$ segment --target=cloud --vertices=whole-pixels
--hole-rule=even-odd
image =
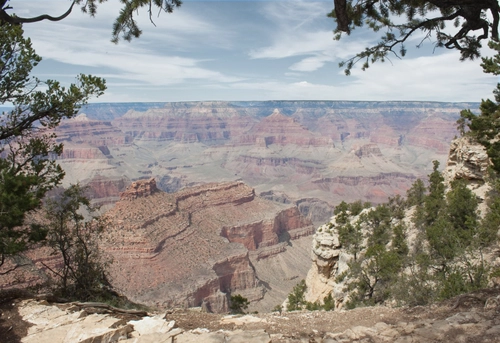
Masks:
[[[302,1],[187,1],[172,14],[162,13],[159,18],[154,18],[156,27],[151,24],[146,11],[141,11],[136,19],[144,33],[140,39],[115,45],[110,42],[112,24],[119,10],[118,0],[110,0],[99,5],[97,16],[92,18],[75,10],[69,18],[57,23],[47,22],[25,25],[25,30],[31,38],[35,48],[44,60],[36,70],[49,78],[72,77],[80,72],[90,73],[107,78],[108,90],[100,101],[247,100],[295,99],[312,100],[405,100],[476,101],[489,96],[496,83],[496,77],[483,74],[478,62],[458,63],[458,53],[441,50],[433,55],[431,43],[421,50],[412,49],[424,36],[416,36],[408,41],[409,55],[401,60],[375,64],[363,73],[356,64],[350,77],[345,77],[336,63],[351,57],[376,41],[379,35],[361,28],[337,42],[333,40],[334,21],[325,16],[332,8],[331,0],[326,2]],[[12,2],[18,15],[29,16],[45,13],[56,15],[63,13],[69,4],[68,0],[35,1],[21,0]]]
[[[294,64],[289,67],[290,70],[306,72],[314,71],[324,66],[326,62],[331,62],[335,60],[336,59],[332,56],[324,55],[319,55],[317,56],[309,57],[302,60],[301,61]]]
[[[331,10],[332,4],[320,2],[314,3],[306,1],[294,1],[290,2],[270,3],[262,10],[276,30],[272,31],[270,44],[250,51],[248,56],[253,59],[287,59],[291,57],[303,57],[300,61],[291,63],[287,66],[289,70],[301,72],[312,72],[327,66],[333,69],[343,59],[347,59],[363,49],[373,41],[374,35],[365,33],[361,35],[356,32],[350,38],[335,42],[332,32],[335,26],[333,20],[326,18],[326,14]]]
[[[117,14],[116,3],[113,7],[105,3],[98,8],[98,14],[95,19],[76,12],[74,17],[56,23],[44,22],[24,26],[31,39],[36,50],[44,59],[75,66],[94,67],[98,75],[159,86],[180,83],[190,80],[198,80],[202,79],[221,82],[233,82],[241,79],[229,76],[219,71],[204,68],[203,64],[208,60],[183,56],[175,54],[193,42],[185,37],[197,34],[202,38],[206,35],[221,37],[220,29],[192,14],[180,12],[175,15],[162,14],[161,18],[157,20],[156,27],[152,26],[147,15],[139,16],[139,25],[149,31],[156,30],[156,34],[147,34],[132,43],[120,42],[117,46],[109,41],[112,32],[109,26]],[[55,1],[52,9],[47,3],[43,9],[51,13],[59,13],[68,4]],[[24,15],[33,15],[38,12],[36,4]],[[185,44],[178,42],[190,42]]]
[[[361,71],[360,66],[355,66],[350,77],[345,77],[342,70],[338,70],[334,82],[316,82],[306,79],[301,79],[297,82],[272,81],[266,82],[238,82],[231,84],[231,89],[242,89],[254,94],[258,94],[255,100],[275,99],[292,100],[364,100],[368,101],[401,100],[432,101],[478,102],[481,98],[491,97],[491,93],[497,82],[497,77],[483,74],[477,62],[458,62],[458,52],[449,52],[436,56],[425,56],[394,61],[394,64],[388,63],[376,63],[366,71]]]

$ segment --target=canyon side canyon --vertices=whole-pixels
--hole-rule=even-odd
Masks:
[[[432,168],[432,160],[438,160],[443,165],[447,158],[451,141],[457,135],[456,124],[461,109],[479,107],[476,103],[269,101],[265,102],[202,102],[133,104],[90,104],[76,118],[62,122],[56,131],[59,141],[64,143],[64,151],[58,161],[66,172],[65,184],[80,182],[88,187],[93,201],[101,206],[112,223],[104,238],[103,247],[113,258],[111,276],[118,289],[132,300],[161,307],[178,306],[203,306],[214,312],[227,311],[229,294],[242,294],[252,302],[250,310],[267,311],[283,301],[292,287],[305,277],[311,265],[311,242],[315,227],[328,221],[336,204],[360,199],[380,204],[396,194],[403,195],[417,178],[425,178]]]

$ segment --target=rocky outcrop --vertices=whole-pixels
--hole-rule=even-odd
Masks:
[[[487,194],[491,187],[487,182],[488,174],[488,169],[491,165],[491,162],[484,147],[469,137],[463,137],[453,140],[450,146],[448,160],[445,168],[443,172],[445,183],[449,186],[453,180],[466,180],[469,188],[473,191],[479,201],[479,210],[484,213],[486,209],[486,205],[485,201]]]
[[[133,182],[125,191],[120,193],[120,200],[133,200],[142,197],[146,197],[151,195],[158,190],[156,186],[156,179],[152,178],[148,180],[141,180]]]
[[[337,283],[335,279],[343,272],[348,269],[347,263],[351,257],[346,254],[339,242],[338,235],[334,229],[335,225],[334,218],[332,218],[332,222],[318,227],[313,237],[311,257],[312,261],[312,266],[307,275],[306,279],[307,291],[305,295],[306,300],[312,302],[322,302],[325,297],[331,294],[336,302],[336,307],[341,307],[344,295],[342,283]]]
[[[253,301],[260,299],[264,292],[249,257],[249,250],[256,252],[312,233],[313,227],[310,221],[301,216],[297,208],[292,205],[279,204],[256,197],[254,190],[241,182],[211,184],[185,189],[173,194],[156,191],[154,180],[144,180],[132,184],[112,210],[106,214],[113,226],[104,236],[104,248],[113,258],[114,262],[111,267],[113,282],[123,293],[135,301],[158,306],[204,306],[216,312],[226,311],[228,295],[236,292]]]
[[[468,181],[468,183],[483,184],[485,183],[488,171],[488,168],[491,164],[488,156],[486,150],[483,145],[473,141],[470,137],[463,137],[455,139],[451,142],[449,150],[449,155],[444,174],[445,179],[448,183],[452,180],[459,179],[464,179]]]

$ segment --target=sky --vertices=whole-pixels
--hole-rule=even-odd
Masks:
[[[478,61],[460,62],[458,51],[435,49],[431,41],[426,41],[421,48],[415,48],[423,36],[417,35],[407,43],[408,52],[406,57],[375,64],[365,71],[356,66],[348,77],[337,64],[377,41],[378,35],[365,29],[359,29],[337,41],[333,40],[334,21],[325,15],[333,9],[333,1],[284,1],[197,1],[185,0],[182,6],[171,14],[162,13],[151,23],[146,10],[140,11],[137,18],[143,33],[141,37],[128,42],[122,40],[117,45],[111,42],[112,24],[121,6],[119,0],[109,0],[99,6],[94,18],[75,8],[69,17],[59,22],[41,22],[24,25],[25,34],[31,38],[34,48],[43,60],[34,70],[34,74],[41,79],[54,79],[68,85],[79,72],[104,77],[108,87],[105,95],[90,102],[163,102],[221,100],[225,101],[280,100],[357,100],[376,101],[399,100],[474,102],[491,97],[498,77],[483,74]],[[14,13],[24,18],[46,13],[55,16],[65,13],[70,4],[70,0],[9,0]],[[485,49],[483,55],[492,54]]]

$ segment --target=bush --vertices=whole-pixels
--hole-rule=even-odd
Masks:
[[[54,269],[48,268],[55,275],[56,285],[55,293],[63,297],[82,301],[97,300],[104,300],[117,294],[113,292],[109,282],[106,269],[109,262],[104,259],[100,252],[98,244],[99,238],[106,224],[100,217],[93,217],[87,221],[80,211],[85,209],[90,216],[95,213],[96,209],[90,205],[90,200],[85,197],[83,188],[78,185],[73,185],[61,193],[46,201],[45,209],[48,229],[47,243],[53,250],[55,254],[61,256],[62,264]]]
[[[335,309],[335,302],[331,293],[323,299],[323,306],[322,306],[324,310],[329,311],[330,311]]]
[[[239,294],[235,295],[230,297],[230,308],[232,313],[237,314],[242,314],[246,312],[244,312],[248,307],[249,303],[248,299],[244,297]]]

